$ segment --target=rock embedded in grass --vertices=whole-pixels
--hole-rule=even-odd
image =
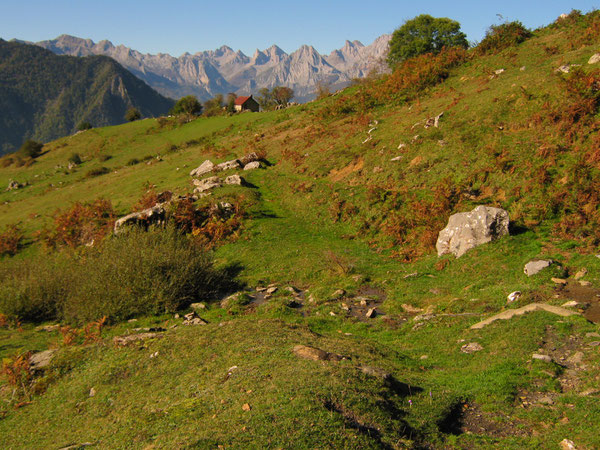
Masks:
[[[301,358],[306,359],[317,361],[340,361],[346,358],[341,355],[325,351],[318,348],[302,345],[296,345],[293,349],[293,353],[297,356]]]
[[[439,234],[436,247],[439,256],[450,253],[454,254],[456,257],[460,257],[469,250],[480,245],[499,239],[501,237],[509,234],[509,217],[508,212],[502,209],[480,205],[471,211],[463,213],[458,213],[450,216],[448,224]]]
[[[527,276],[531,276],[537,274],[542,270],[550,266],[554,262],[551,260],[533,260],[529,262],[524,266],[524,272]]]
[[[214,170],[215,165],[210,160],[206,160],[198,167],[190,172],[190,176],[193,177],[198,177],[210,172]]]

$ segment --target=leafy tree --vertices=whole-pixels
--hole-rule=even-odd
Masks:
[[[138,120],[141,118],[141,114],[138,109],[134,107],[131,107],[127,109],[125,116],[125,120],[129,121],[130,122]]]
[[[92,128],[93,128],[91,124],[90,123],[86,121],[83,121],[78,124],[77,129],[80,131],[88,130]]]
[[[39,142],[32,140],[26,140],[20,148],[18,152],[21,156],[34,159],[41,155],[43,144]]]
[[[259,91],[259,95],[256,99],[258,102],[262,110],[268,110],[273,108],[275,104],[271,91],[267,88],[260,88]]]
[[[223,110],[222,111],[223,101],[223,94],[218,94],[214,97],[204,102],[204,115],[208,117],[217,115],[222,114]]]
[[[524,27],[522,23],[518,21],[513,22],[509,22],[498,25],[493,25],[488,29],[484,38],[479,44],[476,49],[480,54],[489,54],[496,53],[506,48],[518,45],[533,35],[531,31]]]
[[[460,24],[456,21],[446,18],[435,18],[429,15],[424,14],[416,17],[395,30],[389,44],[389,51],[387,59],[388,65],[391,67],[408,58],[427,53],[438,53],[445,47],[460,47],[467,48],[468,44],[465,34],[460,31]]]
[[[277,104],[282,106],[286,106],[294,96],[294,92],[291,88],[282,86],[277,86],[272,89],[272,97]]]
[[[202,106],[195,96],[189,95],[179,99],[173,107],[169,113],[173,115],[186,114],[191,115],[200,114],[202,111]]]
[[[237,97],[238,96],[234,93],[228,93],[227,98],[227,112],[230,113],[234,113],[235,111],[235,101]]]

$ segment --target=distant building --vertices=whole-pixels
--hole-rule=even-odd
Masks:
[[[240,96],[235,99],[234,107],[236,111],[241,112],[247,110],[254,112],[259,112],[259,104],[253,99],[252,95],[249,96]]]

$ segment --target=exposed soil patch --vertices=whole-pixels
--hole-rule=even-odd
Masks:
[[[354,172],[361,170],[364,166],[364,161],[362,157],[343,168],[338,170],[336,169],[332,169],[329,174],[330,179],[335,182],[335,181],[339,181],[343,179],[347,176]]]
[[[529,432],[518,427],[515,419],[503,413],[497,411],[493,413],[482,411],[478,405],[474,403],[459,402],[454,405],[443,420],[438,423],[438,427],[443,433],[455,435],[459,435],[463,433],[469,433],[483,435],[498,438],[514,436],[529,436]]]
[[[578,283],[571,283],[571,282],[565,285],[560,285],[555,288],[557,297],[566,301],[572,300],[576,301],[582,305],[584,310],[583,313],[586,319],[594,323],[600,323],[600,289],[590,286],[583,286]]]

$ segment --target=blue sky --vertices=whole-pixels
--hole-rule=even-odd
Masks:
[[[379,35],[391,32],[405,21],[419,14],[427,13],[437,17],[449,17],[460,22],[470,41],[479,41],[489,26],[503,20],[519,20],[529,27],[534,28],[550,23],[561,13],[576,9],[586,12],[600,6],[600,1],[577,0],[569,1],[547,0],[454,1],[430,0],[426,2],[390,0],[304,0],[300,1],[272,0],[219,1],[187,0],[147,0],[143,1],[123,0],[21,0],[0,0],[0,37],[7,40],[14,38],[31,41],[51,39],[61,34],[69,34],[98,41],[106,38],[116,45],[122,44],[145,53],[168,53],[177,57],[183,53],[214,49],[226,45],[250,55],[258,48],[262,50],[276,43],[287,52],[295,51],[302,44],[313,45],[320,53],[327,53],[343,45],[346,39],[370,43]]]

